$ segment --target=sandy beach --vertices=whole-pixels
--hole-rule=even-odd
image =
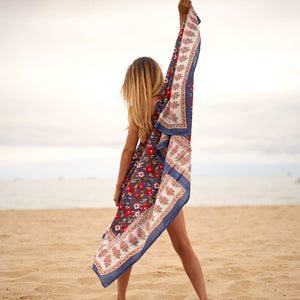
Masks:
[[[184,207],[187,228],[193,247],[201,263],[205,278],[209,300],[228,299],[249,300],[300,299],[300,206],[246,206],[242,207]],[[116,299],[116,282],[104,290],[92,268],[92,261],[101,236],[114,217],[115,209],[63,209],[59,210],[0,210],[1,233],[0,238],[0,251],[1,255],[0,268],[0,299]],[[166,230],[134,266],[128,289],[128,300],[153,299],[197,299],[192,287],[172,246]]]

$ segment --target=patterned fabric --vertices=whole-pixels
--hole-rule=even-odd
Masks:
[[[193,76],[200,50],[200,33],[198,25],[201,21],[191,6],[177,38],[174,51],[160,96],[152,116],[152,121],[154,128],[150,137],[147,141],[138,145],[122,185],[122,191],[121,198],[117,213],[112,223],[103,235],[94,258],[93,270],[95,271],[104,287],[108,286],[137,261],[173,220],[188,200],[190,195],[191,148],[190,144],[191,136],[193,93]]]

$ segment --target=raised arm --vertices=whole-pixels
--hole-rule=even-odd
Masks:
[[[186,17],[188,13],[189,9],[191,5],[191,0],[180,0],[180,1],[178,5],[179,14],[180,24],[180,28],[181,28]]]

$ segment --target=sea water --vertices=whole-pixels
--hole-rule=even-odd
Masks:
[[[0,180],[0,209],[39,209],[62,208],[94,208],[115,207],[113,199],[114,190],[116,179],[99,179],[95,178],[79,179],[67,179],[61,178],[56,180],[24,180],[20,179],[10,180]],[[228,206],[261,205],[300,205],[300,179],[293,176],[253,177],[255,176],[243,177],[206,177],[193,177],[191,185],[191,196],[187,204],[189,206]]]

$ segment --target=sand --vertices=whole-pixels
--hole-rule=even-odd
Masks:
[[[220,299],[260,300],[267,299],[300,299],[300,206],[246,206],[244,207],[185,207],[184,211],[188,233],[194,249],[198,256],[204,273],[209,300]],[[0,299],[116,299],[116,282],[104,289],[96,275],[92,270],[92,261],[101,236],[114,217],[115,209],[72,209],[70,210],[30,210],[0,211],[1,232],[0,237]],[[166,230],[134,266],[128,289],[128,300],[167,299],[198,299],[182,267],[181,262],[171,244]]]

